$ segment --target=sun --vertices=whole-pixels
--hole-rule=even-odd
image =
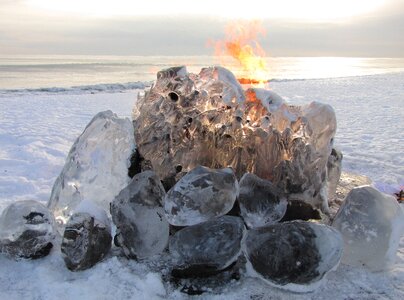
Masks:
[[[53,12],[59,12],[67,14],[77,14],[91,16],[107,17],[122,16],[144,16],[179,15],[187,16],[206,15],[227,18],[242,18],[285,19],[318,21],[327,20],[335,20],[353,17],[371,12],[382,6],[388,0],[275,0],[256,0],[242,1],[238,0],[228,1],[207,0],[201,1],[177,0],[150,0],[144,1],[122,0],[24,0],[32,8]]]

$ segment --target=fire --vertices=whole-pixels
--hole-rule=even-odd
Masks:
[[[257,87],[265,87],[268,82],[268,72],[265,59],[265,52],[258,42],[258,36],[264,36],[266,32],[260,21],[232,21],[225,28],[226,36],[224,40],[214,42],[215,51],[215,55],[219,57],[221,61],[221,64],[230,68],[224,59],[227,55],[233,57],[238,63],[241,68],[242,75],[239,79],[239,83]]]

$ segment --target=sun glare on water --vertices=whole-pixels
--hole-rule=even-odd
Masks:
[[[178,0],[151,0],[143,1],[121,0],[26,0],[24,1],[33,8],[49,11],[55,11],[70,14],[78,14],[103,17],[122,16],[182,15],[188,16],[201,15],[208,15],[227,18],[288,18],[292,19],[317,21],[324,20],[333,20],[352,17],[373,11],[382,5],[388,0],[307,0],[303,1],[299,0],[273,0],[227,1],[208,0],[200,1]]]

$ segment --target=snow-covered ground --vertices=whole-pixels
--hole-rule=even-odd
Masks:
[[[62,168],[67,154],[73,142],[96,113],[103,110],[111,109],[120,116],[129,117],[139,89],[119,93],[71,94],[66,93],[0,94],[0,212],[11,202],[26,199],[41,200],[44,204],[48,200],[53,183]],[[368,175],[379,189],[390,192],[404,186],[404,83],[404,73],[340,78],[273,82],[270,87],[291,103],[302,104],[315,100],[331,104],[336,110],[338,125],[336,144],[344,154],[344,170]],[[185,299],[189,297],[163,282],[160,274],[153,271],[145,264],[112,255],[91,269],[83,272],[72,273],[66,269],[59,249],[54,249],[48,257],[39,260],[16,262],[0,255],[0,299]],[[220,294],[205,294],[198,297],[215,299],[404,299],[404,239],[402,239],[395,268],[388,272],[372,273],[364,269],[341,265],[336,272],[331,273],[323,285],[314,293],[301,295],[289,293],[272,288],[252,278],[244,277],[223,287]]]

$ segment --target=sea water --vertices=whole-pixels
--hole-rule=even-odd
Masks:
[[[83,91],[118,91],[128,89],[143,88],[142,84],[147,84],[155,79],[157,71],[171,66],[186,65],[189,71],[197,73],[203,67],[214,65],[223,64],[234,72],[238,76],[246,76],[241,66],[230,57],[220,58],[209,56],[81,56],[65,55],[45,56],[37,55],[35,56],[0,56],[0,92],[34,92],[64,92],[76,89]],[[266,61],[268,76],[268,80],[276,81],[301,79],[328,78],[380,74],[404,71],[404,58],[360,58],[338,57],[267,57]]]

